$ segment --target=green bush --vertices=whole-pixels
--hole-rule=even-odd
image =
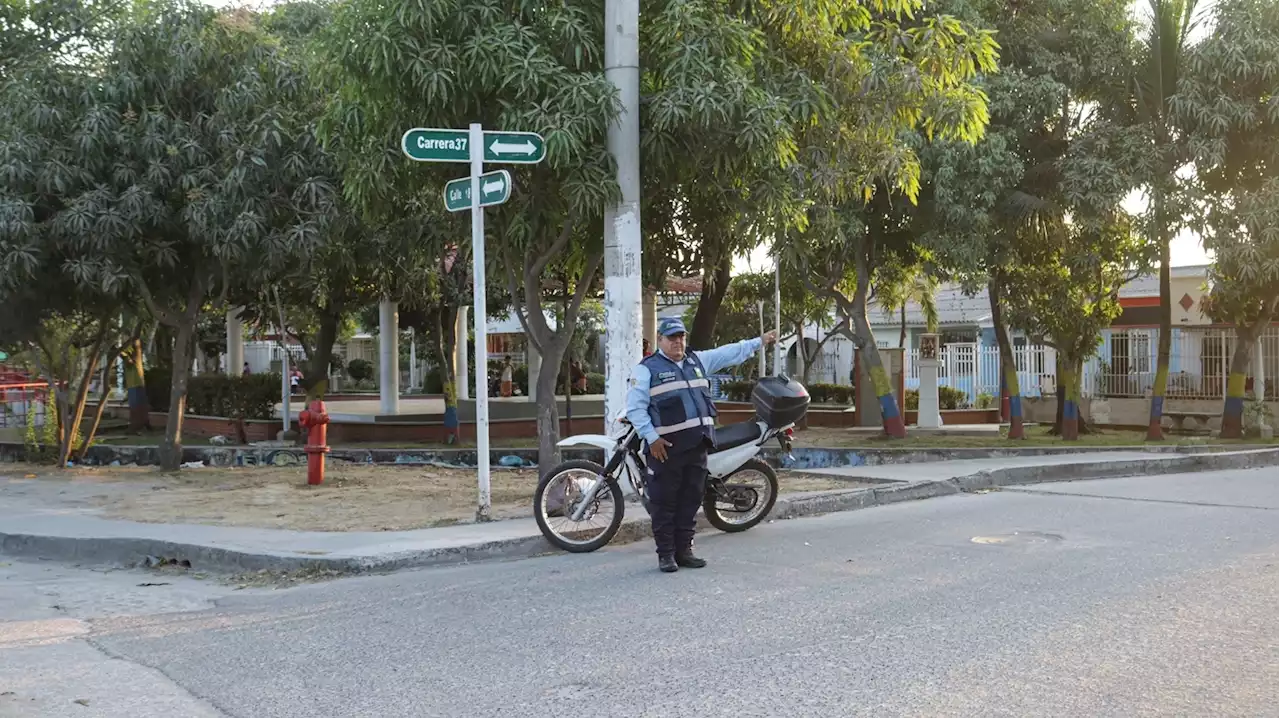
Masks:
[[[939,410],[954,410],[968,407],[968,395],[963,391],[945,386],[938,386]],[[915,389],[906,390],[905,402],[906,410],[919,411],[919,391]]]
[[[984,392],[978,395],[976,402],[976,408],[981,409],[991,409],[995,404],[996,399],[992,394]]]
[[[374,368],[371,362],[367,360],[357,358],[348,362],[346,370],[349,377],[356,382],[371,380],[374,375]]]
[[[727,381],[720,384],[720,389],[726,396],[729,401],[742,402],[750,401],[752,392],[755,385],[755,381]]]
[[[258,420],[271,420],[275,405],[281,398],[282,383],[280,374],[271,373],[232,377],[221,373],[196,375],[190,378],[188,384],[187,413],[199,415]]]
[[[600,373],[587,373],[587,393],[592,394],[603,394],[605,390],[605,375]]]
[[[967,408],[969,403],[967,393],[960,390],[945,386],[938,386],[940,409],[947,410],[951,410]]]
[[[846,405],[852,404],[854,396],[854,387],[836,384],[816,383],[806,386],[813,403],[820,403]]]

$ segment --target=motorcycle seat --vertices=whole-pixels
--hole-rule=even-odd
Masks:
[[[752,420],[715,428],[715,448],[709,453],[717,453],[739,447],[759,439],[762,434],[760,427],[753,418]]]

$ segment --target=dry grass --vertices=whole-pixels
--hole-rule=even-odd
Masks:
[[[420,467],[354,465],[330,462],[323,486],[307,486],[305,467],[218,468],[210,467],[167,474],[148,467],[83,467],[61,470],[45,466],[14,464],[0,465],[0,475],[12,478],[0,486],[0,499],[7,491],[20,490],[47,503],[96,509],[102,517],[156,523],[179,523],[317,531],[397,531],[467,523],[474,519],[478,484],[475,470]],[[501,519],[530,516],[537,479],[536,470],[494,470],[491,475],[492,516]],[[781,492],[814,491],[858,486],[857,482],[781,473]]]

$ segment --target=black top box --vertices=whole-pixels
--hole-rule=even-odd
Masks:
[[[804,386],[800,382],[784,377],[764,377],[758,381],[752,392],[752,403],[758,416],[772,429],[779,429],[799,421],[806,413],[810,398]]]

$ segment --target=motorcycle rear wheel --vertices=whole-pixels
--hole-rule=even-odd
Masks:
[[[617,533],[624,517],[624,503],[622,490],[615,480],[607,480],[598,490],[582,522],[572,522],[567,514],[605,469],[600,464],[586,460],[572,460],[561,463],[545,474],[539,482],[534,494],[534,516],[540,530],[547,540],[560,549],[574,553],[592,552],[608,544]],[[558,500],[563,508],[559,509],[552,507]],[[563,490],[564,500],[555,494]],[[594,521],[598,517],[605,518],[604,522]]]
[[[723,479],[724,484],[734,484],[734,478],[740,475],[743,480],[752,475],[763,477],[763,491],[756,489],[756,501],[747,512],[738,512],[727,510],[722,511],[718,505],[720,497],[709,487],[704,497],[703,510],[708,522],[717,529],[729,533],[746,531],[759,523],[768,516],[777,499],[779,487],[776,473],[770,465],[757,458],[752,458]]]

